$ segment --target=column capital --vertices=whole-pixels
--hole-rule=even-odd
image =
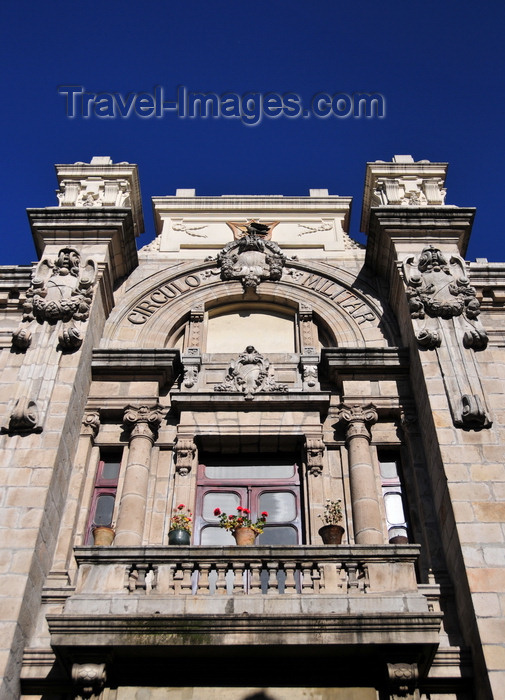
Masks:
[[[130,405],[126,407],[123,419],[124,426],[130,433],[130,439],[139,436],[144,436],[154,441],[156,437],[158,429],[162,419],[163,406],[156,404],[151,406],[145,405],[136,406]]]
[[[371,436],[368,427],[373,424],[378,420],[377,408],[371,403],[364,405],[356,405],[350,406],[343,404],[340,405],[338,415],[339,421],[347,424],[346,440],[356,436],[360,436],[370,440]]]
[[[100,426],[100,416],[99,411],[89,411],[85,413],[82,421],[82,425],[81,434],[85,435],[89,435],[95,438],[98,433]]]

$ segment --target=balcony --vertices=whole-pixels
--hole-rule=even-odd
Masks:
[[[417,585],[414,568],[420,547],[413,545],[362,546],[146,547],[78,547],[75,553],[78,569],[75,591],[68,599],[61,614],[48,616],[52,647],[66,666],[83,659],[114,659],[115,663],[134,665],[142,660],[142,674],[155,660],[165,656],[208,659],[220,654],[237,658],[253,648],[256,655],[293,655],[306,654],[344,659],[354,653],[374,666],[400,656],[402,661],[418,664],[420,671],[427,671],[437,647],[441,619],[431,587]]]

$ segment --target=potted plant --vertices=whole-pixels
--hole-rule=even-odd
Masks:
[[[192,514],[184,504],[179,504],[175,510],[170,522],[168,542],[171,545],[189,545],[191,538],[191,530]]]
[[[92,528],[93,541],[95,546],[110,546],[114,540],[115,534],[115,526],[113,522],[108,525],[100,525],[93,523]]]
[[[219,517],[219,523],[220,527],[230,531],[235,538],[237,545],[242,546],[253,545],[257,536],[262,533],[268,514],[265,510],[254,524],[250,518],[250,510],[239,506],[236,515],[228,515],[217,508],[214,511],[214,515]]]
[[[328,498],[324,508],[324,513],[317,516],[322,519],[325,524],[319,529],[319,533],[323,540],[323,544],[340,544],[345,531],[343,527],[339,525],[343,517],[341,504],[341,500],[333,501]]]

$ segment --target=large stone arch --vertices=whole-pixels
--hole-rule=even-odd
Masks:
[[[193,309],[204,310],[233,302],[245,301],[244,291],[239,281],[222,281],[214,260],[198,263],[186,263],[161,271],[142,280],[130,288],[121,298],[108,319],[101,344],[102,348],[136,347],[141,348],[159,348],[167,346],[167,340],[177,325],[184,321]],[[395,344],[398,336],[395,320],[389,311],[382,303],[373,287],[363,275],[358,279],[347,271],[321,263],[302,263],[290,260],[279,282],[265,281],[258,286],[256,299],[263,304],[271,303],[297,310],[303,306],[311,308],[315,319],[320,320],[331,332],[338,346],[348,347],[383,346]]]

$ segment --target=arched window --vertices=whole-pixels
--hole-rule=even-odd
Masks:
[[[297,352],[297,343],[294,311],[275,305],[265,305],[256,304],[234,304],[210,310],[208,316],[206,345],[205,351],[209,353],[231,353],[242,352],[247,344],[252,344],[262,352]]]

